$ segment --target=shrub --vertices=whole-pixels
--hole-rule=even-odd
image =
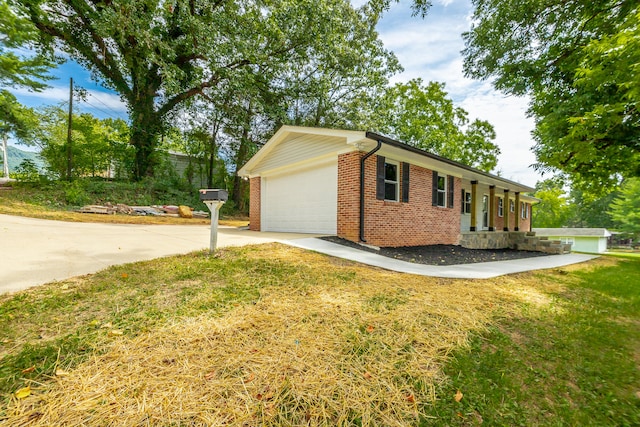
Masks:
[[[74,181],[70,183],[65,183],[65,187],[64,189],[66,204],[74,206],[81,206],[87,204],[91,202],[91,198],[90,198],[81,182],[82,181]]]
[[[19,182],[25,182],[34,183],[40,181],[40,176],[38,168],[33,160],[29,159],[24,159],[15,170],[11,175]]]

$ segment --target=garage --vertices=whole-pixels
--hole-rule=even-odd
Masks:
[[[263,231],[294,232],[326,234],[336,234],[337,230],[337,163],[333,161],[322,165],[305,168],[279,175],[261,176],[261,219]]]

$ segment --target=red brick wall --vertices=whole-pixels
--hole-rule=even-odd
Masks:
[[[360,160],[364,153],[360,152],[352,152],[338,156],[338,163],[337,226],[337,234],[341,237],[353,241],[359,241],[359,218],[360,200],[359,196],[360,192]]]
[[[255,177],[250,179],[250,201],[249,214],[250,222],[249,229],[255,231],[261,231],[261,220],[260,216],[261,208],[260,201],[261,203],[261,177]]]
[[[518,206],[518,210],[517,214],[520,215],[519,224],[519,231],[530,231],[531,229],[531,220],[532,208],[531,204],[527,203],[529,212],[528,218],[524,219],[522,217],[520,208]]]
[[[384,247],[411,246],[434,244],[457,244],[460,236],[460,198],[458,194],[461,184],[461,179],[455,177],[454,192],[454,208],[432,207],[432,171],[414,165],[410,166],[409,203],[383,201],[376,199],[376,155],[367,158],[365,169],[365,238],[368,244]],[[354,241],[359,241],[359,160],[362,153],[350,153],[339,156],[338,168],[338,236]]]
[[[532,208],[531,204],[527,203],[529,210],[529,217],[525,219],[522,218],[522,214],[520,205],[518,204],[515,205],[515,212],[509,212],[509,231],[515,231],[516,215],[519,220],[519,231],[530,231],[531,218]],[[496,223],[496,230],[502,230],[504,226],[504,218],[497,218]],[[505,198],[505,212],[509,207],[509,203]],[[496,202],[496,210],[497,208],[497,200]]]

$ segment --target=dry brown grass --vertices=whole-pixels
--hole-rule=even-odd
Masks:
[[[546,291],[562,289],[562,283],[530,273],[508,276],[492,280],[451,280],[392,273],[280,245],[267,245],[246,253],[248,263],[269,257],[292,266],[304,266],[307,282],[291,281],[294,285],[271,284],[261,289],[258,303],[238,306],[219,317],[174,318],[170,323],[134,337],[117,337],[100,354],[44,384],[32,383],[33,395],[22,400],[14,399],[6,412],[5,425],[232,425],[236,426],[281,425],[333,426],[358,424],[365,425],[405,426],[418,423],[423,406],[434,400],[436,387],[444,380],[441,368],[453,350],[466,345],[470,331],[481,331],[495,319],[517,313],[522,302],[543,306],[549,303]],[[560,277],[563,270],[544,272],[551,277]]]
[[[117,214],[113,215],[80,213],[76,212],[60,210],[58,211],[20,201],[12,200],[3,198],[0,207],[0,214],[12,215],[43,219],[73,222],[100,223],[135,224],[145,224],[168,225],[172,224],[187,225],[197,225],[210,224],[210,219],[206,218],[190,218],[192,219],[164,216],[144,216]],[[249,222],[247,218],[241,217],[233,217],[219,220],[219,224],[224,225],[238,227],[247,226]]]

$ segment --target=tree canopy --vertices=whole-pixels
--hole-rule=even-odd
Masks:
[[[35,113],[30,109],[20,104],[15,96],[5,88],[25,87],[35,91],[40,91],[46,87],[46,81],[51,78],[48,74],[49,68],[55,65],[53,57],[37,50],[37,32],[32,24],[22,16],[16,15],[6,0],[0,0],[0,86],[4,87],[0,92],[0,136],[5,144],[10,134],[21,142],[30,144],[34,129],[37,125]]]
[[[619,225],[621,230],[633,233],[640,233],[640,179],[636,178],[632,178],[623,183],[619,196],[613,202],[610,207],[610,213],[612,217]]]
[[[473,0],[474,14],[471,30],[464,34],[466,46],[463,52],[466,75],[474,78],[492,79],[496,88],[510,94],[531,96],[530,113],[536,120],[534,151],[538,160],[537,168],[542,171],[561,170],[577,179],[603,184],[617,183],[623,177],[640,175],[640,124],[638,78],[639,64],[639,7],[635,0],[553,0],[545,2],[530,0]]]
[[[425,85],[421,79],[415,79],[405,83],[398,83],[388,88],[370,105],[362,119],[365,127],[395,138],[410,145],[486,171],[492,171],[496,166],[500,150],[494,142],[496,135],[493,126],[486,121],[476,119],[470,122],[467,112],[460,107],[456,107],[448,96],[443,83],[431,82]]]
[[[104,176],[109,170],[116,176],[129,175],[120,170],[122,165],[127,163],[128,152],[127,141],[129,128],[122,119],[99,119],[87,113],[80,113],[76,111],[73,115],[72,126],[72,173],[74,177],[85,176]],[[37,143],[40,148],[40,155],[44,160],[51,175],[57,177],[64,177],[67,173],[67,150],[68,112],[59,106],[47,106],[38,111],[39,124],[37,128]]]
[[[36,91],[46,88],[46,80],[51,78],[48,74],[48,70],[55,65],[54,58],[38,48],[37,40],[38,34],[36,29],[31,22],[21,15],[16,14],[7,0],[0,0],[0,86],[9,87],[24,86]]]
[[[61,49],[91,72],[95,78],[120,94],[129,109],[131,124],[131,143],[136,149],[136,177],[152,174],[154,163],[153,152],[166,125],[167,115],[187,100],[198,96],[206,98],[221,88],[239,94],[254,88],[263,89],[286,71],[295,72],[304,64],[316,64],[319,56],[336,58],[355,50],[362,50],[362,41],[356,37],[354,29],[375,27],[375,14],[367,13],[369,7],[356,12],[347,0],[245,0],[235,1],[177,0],[170,2],[151,0],[116,0],[107,2],[50,0],[12,0],[13,8],[29,17],[47,46]],[[384,51],[377,40],[374,45],[383,55],[370,65],[384,65]]]

